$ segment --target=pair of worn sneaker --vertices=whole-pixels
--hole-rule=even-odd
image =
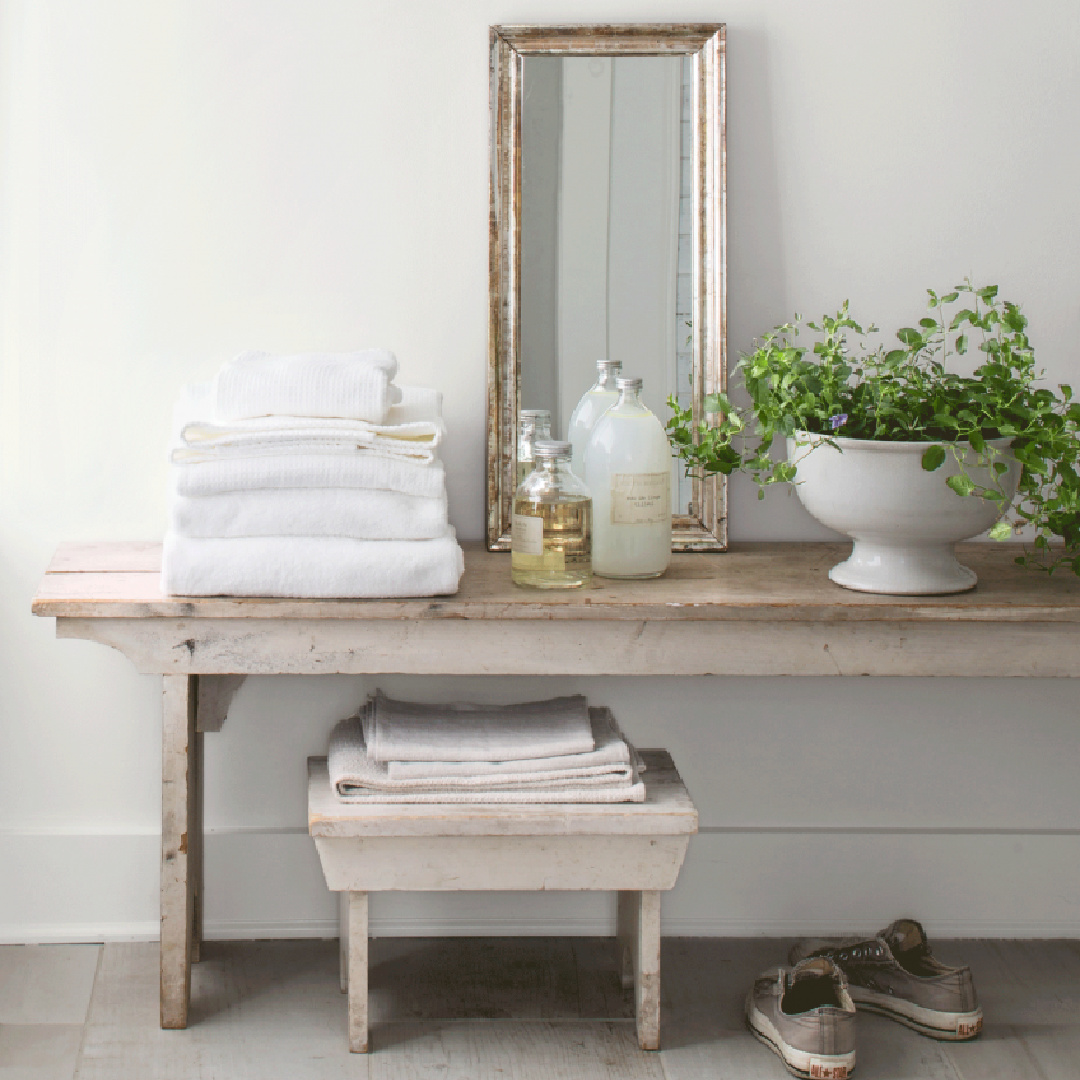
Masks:
[[[855,1066],[855,1006],[890,1017],[926,1035],[945,1040],[972,1039],[982,1028],[982,1011],[978,1004],[969,967],[949,968],[933,956],[921,924],[910,919],[899,919],[873,938],[806,942],[795,946],[790,953],[791,968],[776,968],[757,978],[746,1001],[747,1023],[752,1033],[777,1053],[790,1073],[806,1080],[847,1080]]]

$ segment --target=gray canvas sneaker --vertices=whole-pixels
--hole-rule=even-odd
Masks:
[[[847,1080],[855,1066],[855,1006],[847,990],[842,970],[825,956],[802,960],[791,969],[777,968],[766,972],[756,979],[746,999],[747,1024],[753,1034],[777,1053],[790,1073],[805,1080]]]
[[[841,967],[847,980],[851,997],[859,1008],[885,1015],[922,1033],[939,1039],[956,1041],[974,1038],[982,1029],[983,1013],[978,1003],[970,968],[950,968],[933,957],[922,925],[911,919],[899,919],[873,938],[798,943],[791,951],[790,960],[797,962],[809,957],[828,957]]]

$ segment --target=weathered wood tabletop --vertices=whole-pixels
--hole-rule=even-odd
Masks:
[[[980,584],[972,592],[942,597],[880,596],[843,590],[828,580],[827,570],[848,551],[843,544],[740,544],[723,553],[679,553],[662,579],[627,582],[598,579],[586,590],[528,591],[510,583],[508,554],[466,545],[465,573],[458,593],[452,597],[381,600],[317,600],[166,597],[159,588],[160,545],[149,543],[64,544],[45,575],[32,609],[38,615],[57,617],[57,636],[97,640],[122,650],[141,672],[181,674],[317,673],[543,674],[942,675],[1076,675],[1076,643],[1070,627],[1080,628],[1080,580],[1063,571],[1051,576],[1015,566],[1016,547],[996,544],[964,545],[961,558],[977,572]]]
[[[598,579],[591,588],[558,593],[520,589],[510,583],[509,556],[467,544],[461,589],[453,597],[381,600],[317,600],[167,597],[159,590],[160,543],[64,544],[58,551],[33,602],[34,614],[57,618],[57,637],[89,639],[118,648],[141,672],[163,674],[161,1026],[186,1027],[192,961],[198,958],[202,899],[202,732],[218,728],[237,684],[246,674],[399,673],[435,674],[678,675],[1077,676],[1080,672],[1080,581],[1067,572],[1048,576],[1015,566],[1016,547],[986,544],[960,545],[960,559],[976,571],[980,584],[970,593],[940,597],[878,596],[847,591],[829,582],[826,571],[850,550],[845,544],[737,544],[725,553],[676,553],[664,578],[624,583]]]

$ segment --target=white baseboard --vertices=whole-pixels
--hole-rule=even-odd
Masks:
[[[763,834],[708,833],[695,837],[676,888],[664,898],[662,928],[666,936],[812,936],[872,932],[905,914],[923,920],[933,938],[1080,938],[1080,836],[1035,834],[877,835],[857,832],[808,834],[782,830]],[[141,941],[158,939],[158,838],[146,831],[68,834],[38,831],[23,833],[0,831],[0,864],[5,870],[0,896],[0,943]],[[328,938],[337,935],[336,900],[326,889],[313,845],[303,831],[213,833],[207,837],[207,939]],[[612,934],[615,903],[608,893],[412,893],[373,896],[370,928],[375,936],[578,936]]]

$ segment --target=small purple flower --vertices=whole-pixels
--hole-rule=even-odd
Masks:
[[[836,430],[848,421],[848,414],[844,413],[838,413],[829,418],[829,422],[832,430]]]

